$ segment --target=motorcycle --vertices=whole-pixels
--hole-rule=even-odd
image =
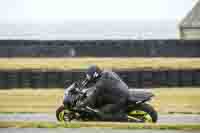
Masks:
[[[69,87],[65,87],[65,91],[63,99],[63,104],[57,108],[56,113],[56,117],[58,121],[65,121],[69,122],[73,120],[78,121],[100,121],[100,120],[96,114],[96,110],[88,106],[87,106],[83,108],[78,108],[76,107],[77,103],[82,101],[89,96],[90,96],[95,89],[93,88],[83,88],[81,84],[81,82],[73,82]],[[151,105],[147,103],[148,100],[149,102],[154,95],[150,92],[140,91],[135,91],[134,89],[130,89],[129,92],[130,96],[128,98],[128,102],[126,110],[128,118],[128,122],[152,123],[157,123],[158,115],[156,111]]]

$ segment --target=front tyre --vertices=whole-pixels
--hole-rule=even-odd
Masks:
[[[158,116],[157,112],[151,105],[144,103],[136,106],[128,112],[128,116],[130,121],[134,119],[140,121],[140,122],[149,123],[156,123],[158,118]]]
[[[57,120],[61,122],[64,121],[71,121],[72,119],[72,113],[70,113],[70,111],[64,108],[64,105],[61,105],[61,107],[60,105],[56,111],[56,116]]]

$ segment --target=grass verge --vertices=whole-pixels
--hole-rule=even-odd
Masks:
[[[35,89],[37,90],[31,89],[13,89],[11,90],[0,90],[0,113],[10,113],[15,112],[15,113],[19,112],[45,113],[55,113],[56,108],[61,105],[64,92],[64,90],[62,89]],[[148,90],[154,92],[155,96],[150,103],[154,106],[157,111],[162,114],[170,113],[170,114],[174,113],[195,114],[199,114],[200,112],[200,88],[154,88],[156,89]]]
[[[152,70],[173,69],[199,69],[200,67],[200,58],[134,58],[128,57],[130,58],[0,58],[0,69],[3,70],[22,70],[26,69],[31,70],[63,70],[82,69],[86,69],[89,65],[94,64],[98,65],[103,68],[110,69],[143,69],[141,70],[148,69]]]
[[[87,127],[104,128],[123,129],[151,129],[168,130],[200,130],[200,124],[144,124],[128,123],[102,122],[82,122],[64,123],[46,122],[4,122],[0,121],[0,128],[8,128],[12,127],[19,128],[80,128]]]

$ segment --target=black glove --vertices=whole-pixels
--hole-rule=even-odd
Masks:
[[[84,108],[85,107],[85,103],[80,101],[76,103],[76,107],[79,108]]]

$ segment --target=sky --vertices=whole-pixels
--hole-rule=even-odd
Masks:
[[[122,20],[126,19],[141,20],[179,20],[183,18],[193,7],[197,0],[0,0],[0,22],[15,22],[19,21],[26,22],[41,22],[67,20],[81,19],[82,20],[94,20],[98,19],[105,20],[119,19]]]
[[[189,12],[198,0],[0,0],[0,39],[76,39],[112,39],[149,38],[177,38],[178,34],[178,26],[181,21]]]

